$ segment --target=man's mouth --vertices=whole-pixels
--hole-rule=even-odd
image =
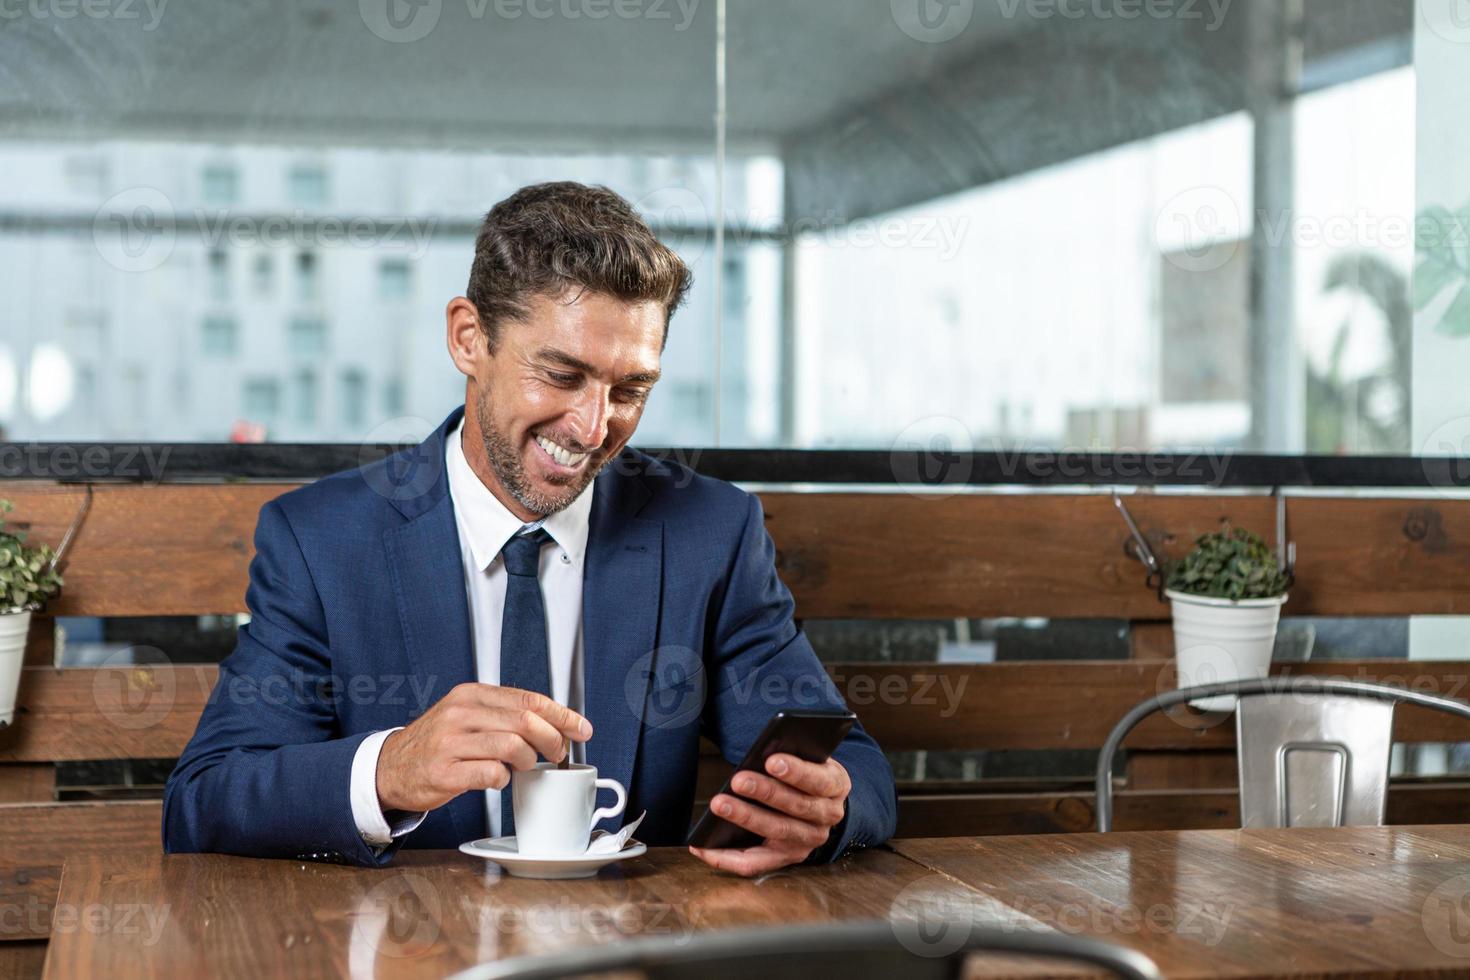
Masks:
[[[559,445],[544,436],[535,436],[535,442],[542,452],[557,468],[569,472],[574,472],[581,468],[591,454],[574,452]]]

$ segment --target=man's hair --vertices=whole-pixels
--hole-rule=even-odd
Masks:
[[[653,301],[665,309],[663,344],[667,339],[669,319],[686,296],[692,278],[689,269],[673,250],[662,243],[625,199],[605,187],[562,181],[527,186],[494,206],[487,214],[478,233],[467,296],[477,309],[491,353],[497,349],[501,325],[507,320],[523,321],[529,312],[528,300],[532,295],[560,296],[568,289],[583,289],[610,295],[626,302]]]

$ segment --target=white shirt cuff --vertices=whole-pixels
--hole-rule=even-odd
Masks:
[[[425,817],[426,813],[412,813],[403,815],[390,827],[379,802],[376,789],[376,769],[382,746],[390,734],[401,729],[402,726],[373,733],[361,742],[353,757],[350,778],[350,798],[353,818],[358,831],[367,843],[376,847],[387,846],[394,839],[415,830]]]

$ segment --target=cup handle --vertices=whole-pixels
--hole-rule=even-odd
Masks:
[[[612,779],[600,778],[595,781],[595,788],[600,789],[610,789],[617,795],[617,801],[613,806],[596,809],[592,815],[589,830],[597,824],[601,819],[615,817],[623,813],[627,802],[626,790],[620,783]]]

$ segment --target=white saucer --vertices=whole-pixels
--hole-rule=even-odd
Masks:
[[[491,861],[501,866],[512,876],[543,879],[571,879],[593,877],[604,866],[646,853],[647,845],[634,839],[628,840],[620,851],[609,854],[557,857],[518,854],[515,836],[487,838],[461,844],[459,850],[465,854]],[[598,831],[593,840],[606,832]]]

